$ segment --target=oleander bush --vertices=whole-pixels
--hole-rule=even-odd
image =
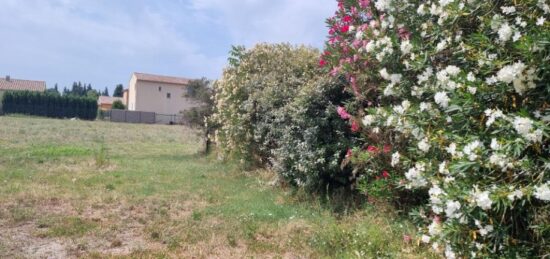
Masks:
[[[329,73],[347,78],[346,90],[355,98],[339,111],[343,119],[353,121],[353,131],[360,131],[360,138],[350,153],[352,166],[360,178],[358,187],[370,196],[401,202],[409,202],[399,192],[415,192],[424,198],[411,214],[412,219],[419,224],[420,234],[418,240],[449,258],[500,257],[541,257],[550,255],[550,22],[550,7],[548,1],[540,0],[511,1],[449,0],[427,1],[385,0],[339,0],[336,15],[329,19],[329,38],[319,64]]]
[[[214,124],[220,125],[215,139],[226,155],[239,157],[244,161],[253,165],[261,165],[268,164],[271,150],[275,145],[274,127],[281,127],[285,125],[277,125],[275,113],[289,103],[303,85],[317,76],[316,70],[319,53],[314,49],[306,47],[296,47],[286,44],[260,44],[249,50],[242,47],[234,47],[229,58],[230,64],[224,71],[222,78],[215,85],[215,95],[216,105],[213,117]]]
[[[276,146],[272,151],[271,160],[274,170],[287,182],[297,187],[303,187],[309,193],[325,193],[344,188],[350,190],[355,181],[352,168],[344,163],[348,149],[353,145],[353,134],[349,128],[348,122],[341,120],[337,113],[337,109],[342,102],[350,99],[350,95],[342,91],[345,81],[337,79],[332,79],[325,77],[320,77],[305,84],[289,104],[275,114]]]
[[[324,76],[317,63],[320,53],[314,49],[306,47],[297,47],[286,44],[261,44],[249,50],[237,47],[233,49],[229,66],[225,69],[223,78],[215,83],[215,110],[210,125],[217,125],[215,140],[226,156],[236,156],[245,163],[273,169],[285,183],[314,192],[330,190],[351,185],[352,169],[342,165],[352,141],[351,132],[347,121],[340,120],[336,111],[339,105],[352,96],[342,91],[345,81]]]

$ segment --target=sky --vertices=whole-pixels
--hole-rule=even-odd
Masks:
[[[70,86],[74,80],[89,83],[96,89],[110,88],[110,94],[116,84],[122,83],[126,88],[132,72],[138,72],[194,78],[206,77],[210,79],[219,78],[225,65],[231,45],[244,45],[249,47],[262,42],[275,43],[286,42],[322,48],[327,31],[324,21],[336,11],[336,0],[0,0],[0,76],[10,75],[14,79],[45,80],[49,89],[58,83],[60,87]]]

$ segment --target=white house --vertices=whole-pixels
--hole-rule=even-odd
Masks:
[[[133,73],[130,80],[128,90],[125,94],[124,101],[128,110],[135,111],[140,111],[153,112],[157,113],[157,117],[164,115],[178,115],[186,110],[202,106],[203,103],[187,96],[188,91],[187,86],[191,79],[177,77],[156,75],[140,73]]]

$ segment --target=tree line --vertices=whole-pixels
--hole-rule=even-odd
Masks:
[[[94,89],[91,84],[84,83],[80,82],[73,82],[72,87],[64,87],[60,92],[58,84],[55,84],[53,88],[47,89],[46,92],[53,95],[58,95],[78,97],[87,97],[96,99],[100,96],[110,96],[108,87],[105,87],[103,91]],[[122,97],[123,95],[124,88],[122,84],[117,84],[112,96],[115,97]]]

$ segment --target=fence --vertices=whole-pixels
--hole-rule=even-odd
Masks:
[[[157,124],[187,124],[186,121],[182,115],[172,114],[174,115],[163,114],[159,114],[152,112],[133,111],[113,109],[108,111],[99,111],[99,118],[103,120],[107,120],[113,122],[134,123]]]

